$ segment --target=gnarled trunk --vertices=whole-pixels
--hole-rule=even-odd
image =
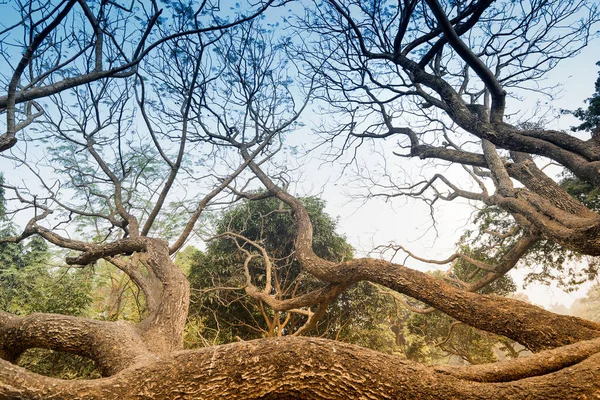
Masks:
[[[488,365],[471,366],[454,369],[446,367],[428,367],[389,355],[335,341],[311,338],[286,337],[265,339],[161,355],[153,360],[139,363],[109,378],[87,381],[62,381],[33,374],[4,361],[0,361],[0,397],[8,399],[98,399],[114,398],[127,399],[218,399],[434,399],[449,398],[472,399],[588,399],[600,394],[600,354],[600,341],[594,340],[540,353],[528,358]]]
[[[95,246],[79,256],[66,260],[72,264],[92,262],[101,257],[109,258],[112,262],[135,280],[143,290],[147,300],[147,316],[140,322],[134,325],[121,321],[114,322],[100,321],[83,318],[52,314],[32,314],[22,318],[0,311],[0,358],[14,362],[25,350],[36,347],[71,353],[91,358],[104,376],[110,376],[145,359],[155,359],[156,355],[169,353],[183,349],[183,334],[189,306],[189,284],[183,272],[171,261],[167,242],[156,239],[138,237],[119,241],[103,246]],[[132,257],[121,259],[113,258],[116,254],[136,252]],[[146,271],[140,270],[143,265]]]
[[[100,399],[111,398],[134,399],[152,398],[211,399],[293,398],[312,399],[381,398],[410,399],[443,398],[484,399],[535,398],[545,399],[586,398],[600,393],[600,339],[584,340],[600,337],[600,325],[573,317],[556,315],[529,304],[506,298],[482,295],[455,288],[429,275],[380,260],[360,259],[344,263],[320,265],[332,269],[330,276],[335,280],[344,272],[347,282],[366,280],[374,281],[421,300],[471,325],[508,336],[535,350],[550,349],[526,358],[495,364],[454,369],[449,367],[428,367],[393,356],[334,341],[296,337],[256,340],[191,351],[179,351],[189,292],[186,279],[170,260],[165,242],[143,239],[145,253],[141,259],[151,273],[147,275],[161,282],[162,289],[146,319],[137,325],[89,320],[81,318],[43,314],[18,317],[0,313],[1,357],[10,361],[27,348],[42,347],[80,354],[94,359],[107,378],[85,381],[65,381],[36,375],[4,360],[0,361],[0,399]]]

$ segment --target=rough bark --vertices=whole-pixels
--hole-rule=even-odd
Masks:
[[[189,283],[181,270],[170,260],[168,242],[155,239],[149,239],[151,244],[148,248],[147,252],[143,254],[142,261],[151,273],[160,283],[161,292],[154,297],[159,299],[155,309],[149,310],[148,316],[136,326],[142,333],[144,341],[153,352],[160,353],[183,349],[183,333],[188,312],[190,292]]]
[[[480,294],[458,289],[430,275],[402,266],[379,260],[367,259],[358,259],[340,265],[340,269],[350,274],[354,273],[362,279],[378,283],[421,301],[451,316],[456,319],[476,328],[506,336],[522,344],[534,352],[594,338],[600,337],[600,324],[574,317],[555,314],[538,307],[512,299],[497,296]]]
[[[296,255],[307,271],[333,287],[345,287],[364,279],[378,283],[422,301],[472,326],[510,337],[535,351],[556,348],[548,352],[542,352],[529,359],[483,367],[464,368],[454,371],[443,368],[433,369],[388,355],[337,342],[305,338],[285,338],[239,343],[187,352],[180,352],[189,296],[188,284],[182,273],[171,261],[167,242],[141,237],[124,240],[122,248],[116,244],[81,247],[82,254],[69,262],[92,262],[101,257],[112,258],[123,252],[135,252],[131,257],[137,264],[117,263],[126,273],[133,274],[143,265],[147,270],[137,278],[149,280],[146,294],[153,297],[147,318],[135,326],[86,320],[74,317],[35,315],[22,318],[0,313],[0,357],[13,361],[20,352],[32,347],[43,347],[85,355],[96,361],[107,378],[90,381],[64,381],[35,375],[6,361],[0,361],[0,398],[52,399],[105,398],[141,399],[146,398],[305,398],[420,398],[504,399],[515,398],[585,398],[600,393],[600,360],[598,340],[582,341],[600,337],[600,324],[572,317],[557,315],[528,304],[506,298],[482,295],[459,289],[427,274],[381,260],[358,259],[342,263],[328,262],[316,256],[312,250],[312,227],[306,210],[295,198],[274,185],[255,164],[249,163],[270,192],[292,207],[297,223]]]
[[[600,324],[572,317],[556,315],[531,305],[502,297],[486,296],[456,288],[432,276],[381,260],[359,259],[343,263],[331,263],[317,257],[312,251],[312,227],[305,211],[294,198],[273,188],[274,193],[294,209],[299,228],[297,256],[309,272],[326,282],[344,287],[361,280],[376,282],[422,301],[472,326],[511,337],[535,351],[559,347],[552,351],[539,353],[531,358],[487,367],[450,370],[444,368],[432,369],[387,355],[345,344],[318,339],[286,338],[239,343],[189,352],[179,352],[189,297],[187,280],[170,259],[167,243],[156,239],[138,238],[142,243],[139,260],[147,269],[148,278],[160,283],[160,290],[149,292],[156,298],[147,318],[135,326],[54,315],[34,314],[23,318],[0,313],[0,357],[11,361],[27,348],[42,347],[75,353],[93,358],[107,378],[93,381],[68,382],[39,376],[5,361],[0,361],[0,398],[54,399],[101,398],[405,398],[565,398],[567,392],[579,396],[590,396],[600,390],[598,376],[600,365],[598,340],[583,342],[600,336]],[[96,248],[82,254],[77,260],[92,261],[97,256],[112,256],[117,253]],[[131,239],[123,249],[130,249]]]
[[[23,317],[12,316],[8,313],[0,312],[0,354],[4,360],[14,361],[27,349],[36,347],[72,353],[87,357],[95,361],[98,368],[104,376],[109,376],[135,363],[138,358],[148,355],[149,351],[138,333],[133,326],[122,321],[112,322],[107,322],[55,314],[33,314]]]
[[[135,326],[124,322],[108,322],[76,317],[52,314],[33,314],[23,317],[16,316],[0,311],[0,358],[14,362],[25,350],[37,347],[73,353],[90,358],[95,361],[101,373],[105,376],[110,376],[146,358],[183,349],[183,332],[188,312],[189,298],[189,284],[183,272],[171,261],[167,242],[156,239],[139,237],[126,239],[105,245],[91,245],[82,249],[82,254],[67,260],[70,264],[91,263],[102,257],[111,258],[118,254],[136,252],[131,256],[127,256],[129,262],[113,260],[126,273],[136,278],[147,298],[147,316]],[[139,270],[144,265],[145,271]]]
[[[530,364],[550,367],[534,369],[528,363],[528,359],[519,360],[520,364],[505,363],[461,368],[455,373],[445,368],[434,368],[403,360],[397,357],[334,341],[312,338],[285,337],[237,343],[192,351],[179,352],[161,356],[157,360],[133,366],[109,378],[89,381],[62,381],[33,374],[4,361],[0,361],[0,397],[8,399],[103,399],[109,398],[132,399],[215,399],[219,398],[238,399],[447,399],[588,399],[600,395],[600,355],[594,353],[600,349],[599,341],[584,342],[561,349],[560,353],[569,355],[557,360],[555,350],[537,354]]]

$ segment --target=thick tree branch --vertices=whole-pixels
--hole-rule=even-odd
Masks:
[[[12,316],[0,311],[0,348],[6,352],[12,353],[13,357],[20,355],[24,351],[31,348],[42,348],[72,353],[87,357],[95,361],[97,366],[104,376],[110,376],[132,365],[141,358],[151,355],[134,328],[125,322],[106,322],[77,317],[63,315],[34,313],[23,317]]]
[[[425,303],[468,325],[508,337],[535,351],[561,346],[583,340],[592,339],[600,336],[600,324],[587,321],[573,317],[561,316],[546,311],[538,307],[510,299],[484,295],[458,289],[430,275],[386,261],[366,258],[352,260],[338,264],[321,259],[312,251],[312,226],[307,211],[299,201],[274,184],[266,174],[255,163],[250,163],[250,168],[270,192],[293,209],[298,234],[295,242],[297,258],[307,271],[324,282],[349,284],[362,280],[377,283]],[[530,238],[521,243],[518,249],[527,249]],[[509,325],[505,321],[513,321]],[[242,151],[246,158],[248,154]],[[484,319],[479,317],[486,314]]]
[[[428,367],[385,354],[335,341],[302,337],[285,337],[237,343],[166,355],[156,361],[130,368],[106,379],[89,381],[63,381],[34,374],[4,361],[0,361],[0,396],[11,398],[46,399],[63,398],[75,399],[138,398],[142,393],[149,398],[167,398],[173,396],[173,386],[177,386],[177,396],[182,399],[212,399],[220,397],[231,399],[288,398],[292,399],[357,398],[398,399],[456,398],[467,399],[522,399],[524,395],[534,398],[555,399],[591,397],[600,390],[600,385],[595,377],[600,371],[597,340],[542,353],[535,359],[522,359],[530,362],[525,370],[514,360],[502,365],[499,370],[490,374],[488,366],[470,366],[453,376],[444,368]],[[537,375],[532,377],[530,371],[535,368]],[[573,380],[573,376],[586,377],[580,380]],[[494,383],[480,382],[490,378]]]

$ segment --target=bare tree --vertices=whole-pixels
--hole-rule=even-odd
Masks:
[[[16,133],[26,127],[43,114],[44,110],[35,100],[106,78],[119,79],[134,76],[141,60],[164,42],[191,35],[199,35],[222,31],[243,21],[252,19],[264,11],[273,1],[257,2],[244,14],[239,14],[229,20],[218,2],[204,1],[197,5],[185,2],[167,2],[168,7],[166,13],[156,0],[144,1],[103,1],[96,3],[83,0],[37,1],[17,1],[0,4],[4,15],[15,16],[0,28],[1,53],[11,73],[2,75],[2,83],[7,86],[6,94],[0,97],[0,112],[7,114],[5,131],[0,138],[0,150],[6,150],[16,143]],[[173,15],[185,16],[172,26],[164,27]]]
[[[281,134],[293,128],[301,109],[269,50],[289,48],[290,43],[270,45],[243,25],[225,32],[192,30],[163,42],[161,61],[135,69],[124,83],[97,81],[66,100],[56,91],[52,99],[57,112],[43,121],[64,144],[49,158],[68,165],[68,190],[51,182],[21,153],[12,152],[41,180],[45,195],[36,196],[16,186],[6,186],[33,216],[20,236],[3,240],[19,241],[35,234],[74,252],[66,262],[82,266],[104,258],[130,276],[146,297],[147,317],[136,325],[103,322],[65,316],[38,314],[20,317],[0,312],[0,395],[9,398],[465,398],[586,398],[599,394],[600,324],[582,319],[558,315],[519,301],[480,294],[475,290],[508,272],[540,237],[584,254],[597,255],[600,216],[569,195],[535,163],[533,156],[545,156],[596,186],[600,183],[598,165],[600,148],[594,136],[586,141],[563,132],[515,126],[507,123],[507,91],[533,84],[560,60],[576,53],[587,42],[598,19],[597,6],[584,1],[472,2],[405,1],[396,3],[329,0],[309,7],[294,28],[310,30],[293,60],[313,67],[299,72],[310,79],[309,92],[315,87],[340,117],[330,140],[341,137],[346,147],[370,139],[399,138],[403,156],[441,160],[461,165],[477,189],[460,187],[442,173],[399,189],[403,195],[448,199],[462,197],[507,209],[519,225],[519,237],[498,265],[474,264],[491,274],[468,288],[384,260],[365,258],[336,263],[314,255],[311,221],[304,206],[284,188],[269,165],[270,157],[281,146]],[[258,289],[247,279],[246,291],[280,311],[316,306],[321,309],[342,290],[360,281],[370,281],[422,302],[470,326],[506,336],[537,353],[529,357],[496,364],[461,368],[427,367],[350,345],[316,338],[288,337],[230,344],[186,352],[180,351],[189,295],[187,281],[169,257],[186,242],[207,204],[232,192],[234,197],[253,197],[239,178],[247,166],[270,194],[292,210],[296,225],[295,255],[305,272],[324,283],[323,288],[298,298],[279,301],[268,288]],[[170,244],[159,238],[161,212],[184,175],[198,182],[197,170],[186,164],[189,146],[211,150],[199,153],[202,160],[222,160],[215,164],[210,192],[196,201]],[[65,382],[36,375],[11,364],[27,347],[42,347],[82,354],[95,360],[107,379]],[[105,236],[96,241],[81,241],[60,233],[62,218],[52,216],[54,209],[64,209],[67,222],[72,215],[100,222]],[[130,134],[131,112],[138,109],[144,134]],[[178,30],[196,22],[196,15],[181,8]],[[219,168],[241,156],[238,164],[219,175]],[[255,247],[266,264],[270,260],[258,243]],[[76,101],[82,113],[71,113],[70,101]],[[84,199],[78,202],[65,201],[73,192]],[[7,110],[14,114],[15,100],[7,100]],[[8,136],[15,135],[8,117]],[[14,85],[6,97],[16,97]],[[494,232],[500,237],[513,232]]]

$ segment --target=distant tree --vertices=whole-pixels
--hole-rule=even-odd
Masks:
[[[577,299],[571,307],[570,314],[593,321],[600,322],[600,284],[596,283],[590,288],[585,296]]]
[[[596,139],[600,133],[600,72],[599,76],[595,82],[594,86],[595,90],[591,97],[586,100],[588,104],[586,108],[579,108],[571,113],[582,121],[582,123],[572,128],[573,131],[591,131]],[[595,64],[600,67],[600,61]]]
[[[191,322],[201,323],[205,337],[209,343],[225,343],[239,338],[245,340],[263,337],[289,335],[305,329],[310,315],[300,310],[290,312],[273,310],[255,290],[266,286],[269,275],[270,295],[279,300],[297,298],[321,287],[318,282],[304,273],[294,254],[295,230],[291,210],[275,197],[259,200],[247,201],[225,212],[216,222],[216,236],[209,243],[206,253],[189,251],[180,260],[189,266],[189,278],[192,290],[190,312]],[[335,297],[327,300],[329,305],[326,312],[307,334],[356,343],[380,350],[392,351],[393,339],[382,309],[390,309],[389,300],[370,285],[361,284]],[[315,197],[306,197],[300,199],[311,217],[314,229],[314,250],[319,256],[331,261],[341,262],[353,258],[353,250],[344,237],[335,232],[337,222],[325,212],[325,202]],[[271,271],[267,273],[261,249],[268,255]],[[247,275],[251,280],[252,289],[244,291],[247,287]],[[254,257],[245,265],[250,253]],[[190,341],[198,343],[197,339],[189,338]],[[310,312],[319,312],[318,307]]]
[[[18,315],[27,315],[33,313],[52,313],[84,316],[91,301],[89,275],[87,271],[54,266],[53,258],[46,242],[37,236],[24,243],[0,243],[0,310]],[[18,359],[18,364],[41,374],[63,378],[84,377],[97,377],[98,374],[91,360],[69,354],[40,349],[30,349]],[[0,185],[0,238],[15,234],[15,229],[4,213],[5,207],[4,188]],[[4,179],[0,173],[0,184]]]
[[[85,271],[62,268],[53,265],[52,257],[47,243],[39,237],[35,237],[26,242],[14,243],[0,243],[0,309],[6,311],[20,315],[25,315],[36,312],[61,313],[71,315],[82,315],[85,311],[90,302],[89,289],[85,279],[88,275]],[[2,186],[3,177],[0,173],[0,237],[14,235],[16,229],[5,214],[5,192]]]

